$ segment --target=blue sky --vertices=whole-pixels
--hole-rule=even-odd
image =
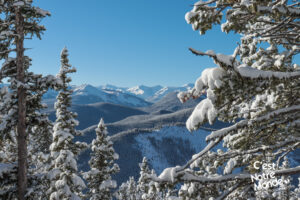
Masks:
[[[48,74],[55,74],[59,71],[60,59],[59,55],[61,50],[65,45],[69,49],[70,57],[70,63],[77,68],[77,73],[72,76],[74,84],[78,85],[88,83],[96,86],[107,84],[113,84],[119,86],[133,86],[142,84],[150,86],[156,85],[177,86],[196,81],[203,69],[214,66],[213,62],[207,58],[195,56],[188,51],[188,46],[204,51],[211,49],[221,53],[232,54],[239,37],[232,34],[227,35],[221,31],[219,26],[202,37],[197,31],[193,31],[190,25],[186,23],[184,17],[186,12],[190,10],[194,1],[188,0],[178,0],[174,1],[166,0],[92,0],[39,0],[37,6],[50,11],[52,15],[41,22],[48,28],[41,40],[35,39],[27,42],[26,47],[33,48],[26,53],[33,58],[32,70],[37,73]]]

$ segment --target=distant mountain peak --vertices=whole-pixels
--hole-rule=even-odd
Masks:
[[[140,87],[138,86],[134,86],[136,87],[128,88],[127,91],[136,95],[143,95],[144,94],[144,90],[140,89]]]

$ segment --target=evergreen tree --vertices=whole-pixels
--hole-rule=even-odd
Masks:
[[[292,185],[292,178],[288,176],[285,175],[280,177],[282,183],[279,187],[275,188],[273,188],[273,190],[270,196],[275,199],[288,200],[292,199],[296,199],[296,195],[294,190],[295,186]],[[285,156],[284,155],[284,159],[280,168],[281,169],[288,169],[290,168],[290,164],[287,157]]]
[[[86,180],[87,180],[89,189],[87,196],[92,200],[102,199],[103,200],[112,200],[112,189],[116,187],[116,181],[112,180],[111,176],[119,171],[119,166],[113,162],[118,159],[118,154],[114,152],[113,144],[110,138],[107,134],[107,129],[102,118],[101,119],[96,130],[96,139],[93,140],[91,149],[92,151],[91,158],[89,163],[91,170],[83,175]]]
[[[298,200],[300,197],[300,176],[298,179],[298,186],[295,188],[293,196],[291,199],[292,200]]]
[[[140,163],[140,176],[138,182],[137,188],[139,192],[141,195],[142,196],[143,194],[147,194],[149,190],[149,183],[150,181],[149,176],[151,173],[150,168],[149,170],[148,162],[146,157],[144,157],[142,163]]]
[[[62,81],[62,89],[59,93],[55,104],[56,114],[56,120],[53,129],[53,141],[50,147],[52,163],[52,169],[49,175],[51,183],[49,193],[50,191],[50,200],[56,200],[79,199],[83,196],[82,191],[86,186],[82,179],[80,177],[78,173],[77,163],[76,158],[83,149],[87,147],[86,143],[78,142],[74,143],[74,136],[82,134],[74,128],[79,124],[76,119],[76,114],[70,111],[72,90],[68,88],[71,80],[67,75],[76,71],[69,63],[68,56],[68,50],[64,48],[61,54],[61,68],[59,74],[56,76]]]
[[[18,178],[13,180],[18,182],[18,199],[24,199],[27,192],[27,178],[31,179],[31,176],[27,174],[28,166],[32,167],[34,162],[29,160],[28,164],[27,146],[28,140],[35,138],[30,135],[32,126],[40,126],[39,137],[43,138],[43,134],[47,132],[39,122],[46,121],[45,116],[41,118],[38,111],[41,104],[31,104],[29,101],[33,100],[37,93],[43,93],[47,88],[56,84],[55,77],[51,76],[45,77],[29,72],[30,58],[24,55],[25,50],[24,45],[25,36],[36,36],[41,40],[41,35],[46,28],[38,23],[50,13],[32,5],[32,1],[10,0],[5,1],[0,1],[0,10],[1,14],[0,21],[0,58],[3,62],[0,74],[1,81],[6,78],[10,85],[2,87],[2,91],[7,94],[0,96],[2,104],[0,106],[1,117],[0,118],[0,132],[2,145],[0,151],[4,152],[8,155],[2,162],[18,163]],[[10,189],[4,189],[0,194],[5,196],[7,190],[9,198],[16,198],[16,192],[15,183]],[[15,55],[10,53],[15,51]],[[32,114],[37,111],[37,114]]]
[[[151,180],[148,185],[149,185],[149,188],[147,193],[143,195],[142,196],[143,199],[152,200],[162,200],[164,199],[164,195],[163,194],[160,190],[159,185],[155,182]],[[152,176],[156,176],[155,172],[152,170],[151,174]]]
[[[157,177],[157,176],[154,170],[150,170],[148,164],[147,158],[145,157],[144,156],[142,163],[139,164],[140,168],[140,176],[137,183],[135,181],[133,177],[130,177],[128,181],[124,183],[122,183],[115,195],[119,200],[159,200],[166,199],[167,195],[160,191],[161,190],[160,185],[155,182],[150,178],[153,177]]]
[[[147,158],[145,157],[144,156],[142,163],[140,163],[140,176],[137,185],[137,195],[139,199],[152,200],[158,200],[163,199],[162,193],[158,190],[160,189],[158,184],[157,184],[153,181],[151,179],[152,176],[157,176],[154,170],[150,170],[148,164]]]
[[[134,179],[134,177],[129,177],[129,180],[126,182],[121,184],[121,185],[115,195],[118,200],[139,200],[139,197],[137,189],[137,185]]]
[[[295,57],[300,52],[299,43],[300,27],[299,20],[300,14],[299,2],[270,0],[264,1],[252,1],[211,0],[197,2],[191,11],[186,14],[186,21],[191,24],[194,30],[199,30],[202,35],[215,24],[220,24],[225,10],[227,21],[220,26],[224,32],[234,31],[241,35],[241,43],[237,47],[232,55],[215,54],[212,50],[204,52],[190,49],[195,55],[212,57],[217,67],[204,70],[196,82],[194,88],[177,96],[184,102],[191,98],[197,98],[206,92],[207,98],[199,103],[187,121],[186,126],[191,131],[198,129],[206,122],[212,123],[217,119],[234,124],[229,127],[214,131],[205,138],[208,144],[202,151],[197,154],[185,165],[181,167],[168,168],[155,180],[162,183],[168,182],[173,184],[185,182],[182,197],[188,199],[187,195],[192,195],[194,199],[200,198],[241,199],[262,198],[255,195],[254,184],[251,180],[251,174],[262,172],[253,167],[255,162],[266,163],[276,163],[282,156],[294,151],[300,144],[300,131],[299,127],[300,109],[300,69],[298,64],[294,63]],[[284,176],[300,173],[300,166],[283,169],[274,168],[274,176],[278,178]],[[220,150],[216,151],[212,149],[222,143],[226,151]]]

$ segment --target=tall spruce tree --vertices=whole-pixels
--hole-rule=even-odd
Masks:
[[[92,200],[102,199],[103,200],[112,200],[112,189],[116,188],[116,181],[112,180],[111,176],[119,171],[119,166],[115,162],[118,158],[118,154],[114,152],[113,144],[110,138],[107,134],[107,129],[102,118],[101,119],[96,130],[96,139],[93,140],[91,150],[92,150],[91,157],[89,163],[90,167],[90,171],[84,174],[84,177],[87,181],[89,190],[87,194],[88,198]]]
[[[229,127],[214,131],[205,138],[208,144],[202,151],[195,155],[184,166],[165,169],[156,181],[175,184],[179,182],[185,183],[181,190],[181,198],[186,199],[216,198],[221,199],[240,199],[263,198],[254,191],[254,184],[251,179],[252,174],[262,172],[254,167],[254,162],[265,163],[281,163],[283,155],[287,155],[300,146],[300,126],[299,122],[300,116],[300,69],[298,64],[294,63],[295,57],[300,51],[299,45],[300,25],[299,19],[300,15],[299,1],[269,0],[264,1],[252,0],[233,1],[229,0],[208,0],[195,3],[193,9],[185,15],[186,21],[191,24],[194,30],[199,30],[201,34],[205,34],[215,24],[221,24],[223,15],[226,11],[226,21],[220,26],[225,33],[233,31],[241,35],[241,43],[236,48],[232,55],[215,54],[212,50],[204,52],[190,49],[195,55],[207,56],[213,59],[217,67],[204,70],[196,82],[194,88],[177,96],[184,102],[191,98],[196,98],[206,93],[207,97],[198,104],[186,123],[187,128],[191,131],[198,129],[206,122],[212,123],[217,119],[234,124]],[[273,169],[274,176],[278,179],[282,176],[287,176],[300,173],[300,166],[292,167],[287,167],[283,169],[277,168]],[[219,144],[223,144],[225,150],[212,150]]]
[[[115,195],[118,200],[138,200],[140,199],[140,195],[138,194],[136,180],[135,182],[134,177],[129,177],[129,180],[126,182],[121,184],[121,185],[118,190],[117,190]]]
[[[148,162],[146,157],[144,157],[142,163],[140,163],[140,176],[138,181],[137,188],[138,192],[142,195],[141,196],[144,194],[147,194],[149,190],[149,183],[150,181],[149,176],[151,173],[150,168],[149,170]]]
[[[10,0],[0,1],[0,10],[1,14],[0,21],[0,59],[4,61],[2,66],[0,75],[1,81],[6,78],[9,82],[7,95],[1,96],[3,104],[1,104],[1,111],[0,126],[1,138],[4,148],[12,151],[6,152],[12,156],[6,158],[3,162],[12,162],[18,164],[17,184],[18,188],[13,189],[14,183],[10,189],[4,191],[9,192],[15,191],[9,196],[13,199],[17,192],[18,199],[24,199],[27,191],[27,170],[28,166],[27,143],[29,138],[28,125],[33,118],[27,111],[31,107],[26,105],[28,101],[37,90],[45,90],[44,86],[52,83],[44,83],[49,79],[29,72],[28,71],[30,64],[30,59],[24,55],[24,39],[36,36],[41,40],[41,35],[45,29],[43,25],[39,25],[40,21],[50,13],[32,5],[32,1]],[[43,85],[36,85],[37,82]],[[0,194],[6,195],[6,192]],[[10,53],[15,52],[15,54]]]
[[[162,192],[160,192],[160,189],[158,184],[153,181],[152,181],[150,177],[155,176],[153,177],[157,176],[154,170],[150,170],[148,163],[148,161],[146,157],[144,157],[142,163],[140,163],[140,176],[137,183],[137,195],[139,199],[148,200],[162,200],[163,198],[164,197]]]
[[[53,129],[53,141],[50,147],[52,164],[52,168],[49,176],[51,183],[49,191],[49,199],[54,200],[68,200],[66,199],[78,200],[83,197],[82,190],[86,187],[84,182],[79,175],[78,171],[76,158],[83,149],[87,147],[87,143],[74,142],[74,137],[82,134],[78,130],[77,132],[76,127],[79,123],[76,119],[76,114],[70,111],[72,90],[69,87],[69,83],[71,82],[71,78],[66,75],[76,72],[76,69],[69,64],[68,55],[68,51],[65,47],[61,53],[61,68],[59,74],[56,76],[62,81],[62,89],[59,93],[55,104],[56,114],[56,120]]]

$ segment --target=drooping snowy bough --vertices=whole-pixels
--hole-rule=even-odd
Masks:
[[[277,178],[300,173],[300,166],[286,167],[282,168],[284,158],[300,146],[300,68],[298,64],[294,63],[295,57],[300,52],[300,5],[299,1],[269,0],[265,1],[247,0],[236,1],[228,0],[210,0],[197,2],[191,11],[186,14],[186,21],[191,24],[194,30],[199,30],[202,35],[215,24],[220,24],[226,10],[226,22],[221,25],[222,31],[226,32],[233,31],[241,35],[241,44],[236,47],[233,55],[218,54],[212,51],[201,52],[191,48],[191,52],[199,56],[207,56],[213,59],[217,67],[204,70],[192,90],[180,93],[178,97],[183,103],[191,98],[198,98],[202,93],[207,93],[207,98],[199,103],[187,121],[186,126],[191,131],[198,129],[203,124],[207,122],[211,124],[217,119],[226,122],[231,122],[231,126],[213,132],[206,138],[208,145],[184,166],[166,169],[158,178],[152,177],[161,183],[184,183],[179,192],[179,196],[183,199],[247,199],[254,198],[261,199],[272,198],[276,199],[281,188],[273,186],[266,190],[257,190],[251,177],[256,173],[262,173],[261,168],[253,164],[274,163],[272,174]],[[299,189],[293,190],[291,189],[279,197],[287,199],[298,199]],[[222,144],[224,148],[215,151],[217,144]]]

